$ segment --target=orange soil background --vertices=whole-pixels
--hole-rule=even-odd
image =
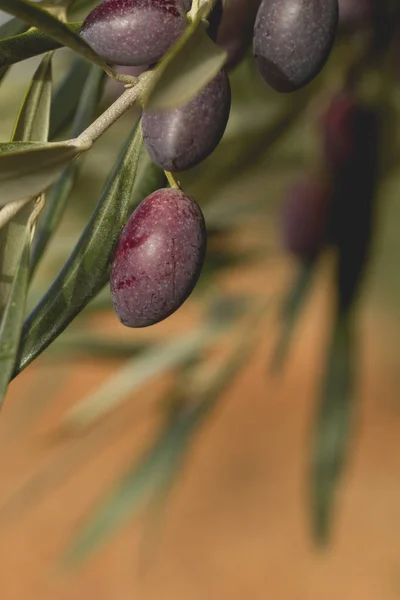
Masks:
[[[220,598],[262,600],[392,600],[400,598],[400,405],[395,361],[387,351],[387,339],[394,324],[376,312],[365,310],[361,318],[362,351],[359,359],[358,412],[349,461],[337,500],[331,548],[321,553],[312,546],[309,531],[307,483],[310,437],[326,339],[326,299],[322,290],[314,295],[296,332],[289,361],[283,377],[270,379],[266,366],[274,335],[268,331],[245,369],[231,383],[215,413],[196,438],[182,474],[171,495],[160,532],[150,549],[143,545],[149,521],[133,520],[76,572],[67,575],[58,568],[58,560],[97,498],[114,482],[148,440],[154,425],[150,411],[165,382],[158,380],[120,406],[118,410],[83,435],[68,440],[53,435],[63,414],[75,401],[104,381],[116,368],[117,361],[81,360],[66,366],[38,362],[13,383],[0,419],[0,597],[4,600],[53,599],[140,600],[216,600]],[[193,321],[190,306],[164,324],[162,333],[184,328]],[[57,379],[63,387],[41,406],[41,391],[47,387],[48,394]],[[103,325],[115,328],[115,320],[104,316]]]

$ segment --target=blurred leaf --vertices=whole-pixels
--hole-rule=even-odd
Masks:
[[[225,64],[227,57],[227,52],[213,42],[205,30],[202,19],[207,17],[207,6],[203,4],[203,8],[198,15],[195,21],[188,26],[185,32],[166,55],[154,73],[152,83],[145,99],[145,109],[162,110],[174,108],[187,102],[215,77]]]
[[[52,140],[61,133],[64,128],[71,122],[81,98],[82,92],[91,69],[92,65],[80,57],[77,57],[72,63],[70,68],[56,89],[52,102],[49,139]]]
[[[31,4],[24,0],[0,0],[0,9],[28,23],[31,27],[35,27],[55,41],[62,45],[70,48],[90,61],[106,69],[107,65],[84,41],[77,32],[70,29],[67,25],[56,18],[39,6],[35,4]]]
[[[354,388],[354,334],[349,316],[343,314],[338,317],[334,326],[321,398],[314,441],[312,483],[313,521],[315,540],[321,544],[325,544],[328,540],[334,499],[347,454],[353,412]]]
[[[254,347],[255,340],[254,335],[237,337],[239,341],[226,363],[199,392],[187,399],[189,403],[188,407],[173,413],[172,418],[167,419],[166,425],[149,449],[125,476],[118,487],[109,494],[90,518],[68,552],[66,558],[67,565],[74,566],[84,560],[112,535],[127,520],[135,517],[146,502],[150,501],[157,494],[162,502],[158,507],[160,509],[165,498],[165,494],[171,487],[185,458],[194,435],[216,405],[221,395],[248,358]]]
[[[33,57],[62,47],[63,45],[36,28],[17,35],[0,40],[0,68],[7,67]],[[73,33],[79,31],[80,23],[75,24],[70,24],[66,27]]]
[[[63,215],[71,191],[79,171],[81,165],[81,161],[76,161],[70,164],[50,191],[47,197],[46,207],[43,212],[32,251],[31,264],[31,273],[33,273],[46,248],[51,237],[56,231]],[[86,84],[81,92],[80,100],[70,135],[71,138],[76,138],[90,123],[95,111],[103,89],[105,74],[99,67],[93,64],[87,78]]]
[[[17,18],[12,18],[0,26],[0,40],[18,35],[26,31],[29,27],[29,25]]]
[[[283,321],[279,338],[272,357],[270,368],[272,372],[280,371],[287,356],[292,336],[302,309],[309,293],[313,279],[316,265],[315,261],[299,263],[297,276],[288,292],[282,308],[282,317]]]
[[[91,148],[90,144],[83,145],[76,140],[71,140],[63,142],[44,143],[40,142],[22,142],[0,143],[0,205],[30,197],[36,196],[46,189],[57,179],[64,167],[81,153]]]
[[[130,340],[116,339],[106,337],[92,334],[85,329],[84,333],[78,332],[74,333],[66,332],[56,340],[52,346],[52,351],[46,358],[51,361],[64,359],[68,355],[75,359],[80,356],[86,356],[104,358],[116,357],[121,358],[131,357],[147,349],[153,343],[149,340],[142,340],[134,339]]]
[[[127,218],[133,187],[142,139],[140,127],[135,126],[121,155],[116,164],[95,210],[70,257],[49,289],[25,322],[16,373],[22,370],[48,346],[103,287],[108,276],[110,263],[116,243]]]
[[[183,363],[191,356],[209,347],[220,335],[226,323],[219,327],[215,325],[211,328],[204,327],[200,330],[196,330],[171,341],[155,344],[139,357],[128,361],[96,391],[84,398],[64,416],[64,426],[69,429],[81,429],[87,427],[110,411],[114,410],[116,406],[125,399],[128,394],[132,394],[154,377]]]
[[[28,286],[29,268],[30,238],[30,229],[26,228],[23,248],[21,256],[16,257],[18,265],[13,279],[9,296],[3,314],[0,327],[0,406],[3,402],[14,367],[23,323]]]

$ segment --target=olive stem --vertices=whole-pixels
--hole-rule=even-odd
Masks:
[[[164,171],[165,174],[168,182],[171,188],[179,190],[181,190],[181,188],[180,184],[176,180],[172,173],[168,171]]]
[[[140,99],[148,87],[152,79],[153,73],[149,72],[140,77],[136,85],[127,89],[116,101],[77,138],[77,143],[84,145],[93,143],[98,139],[128,110]]]

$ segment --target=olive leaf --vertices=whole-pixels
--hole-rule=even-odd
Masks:
[[[26,227],[24,231],[23,246],[21,255],[16,257],[17,267],[15,272],[7,302],[4,309],[0,326],[0,407],[3,402],[14,367],[25,313],[25,308],[29,277],[30,235],[30,228]]]
[[[0,205],[38,195],[52,184],[58,177],[66,165],[75,159],[78,155],[91,147],[90,143],[83,144],[76,139],[63,142],[46,143],[38,142],[22,142],[0,143]]]
[[[108,276],[110,263],[116,243],[127,218],[139,156],[142,139],[140,127],[135,126],[111,174],[96,208],[70,257],[51,286],[42,299],[26,320],[23,331],[18,361],[15,374],[22,370],[56,338],[103,287]]]
[[[212,328],[200,328],[171,341],[155,344],[138,358],[134,357],[128,361],[96,391],[84,398],[67,413],[63,420],[65,427],[69,429],[78,429],[85,428],[112,410],[130,394],[134,393],[143,385],[154,377],[182,364],[190,357],[211,346],[222,333],[225,323],[218,327],[214,324]]]
[[[238,342],[222,368],[217,370],[201,389],[187,398],[189,405],[169,416],[164,427],[150,447],[126,474],[116,489],[112,490],[89,519],[65,555],[65,562],[68,567],[75,566],[85,559],[121,527],[126,520],[134,518],[147,502],[156,496],[164,500],[165,492],[169,491],[182,465],[195,434],[217,404],[226,387],[231,384],[240,369],[244,365],[253,349],[257,329],[253,335],[238,336]]]
[[[38,5],[32,4],[24,0],[0,0],[0,9],[26,22],[31,26],[36,28],[49,37],[63,46],[69,47],[77,53],[83,56],[88,60],[97,64],[102,68],[107,69],[107,65],[76,32],[69,28],[67,24],[63,23]]]
[[[327,362],[326,370],[315,431],[313,452],[311,490],[313,530],[316,542],[323,545],[328,541],[334,501],[339,481],[344,465],[349,443],[349,438],[352,421],[354,405],[354,369],[353,365],[354,355],[354,333],[349,315],[340,314],[335,321]]]
[[[153,74],[153,78],[145,97],[144,102],[146,109],[157,110],[163,110],[177,107],[187,102],[215,77],[224,65],[227,58],[227,52],[213,42],[206,32],[203,21],[206,17],[209,7],[205,4],[181,37],[167,53]]]
[[[51,237],[55,232],[61,220],[67,202],[81,165],[81,161],[77,161],[67,166],[60,178],[54,185],[48,194],[45,208],[42,215],[32,251],[31,262],[31,274],[33,273]],[[83,91],[81,88],[80,101],[75,117],[70,134],[70,138],[76,138],[89,124],[94,114],[100,97],[102,93],[105,76],[104,71],[95,65],[91,65]]]
[[[62,47],[62,44],[47,35],[38,29],[32,29],[23,33],[4,39],[0,39],[0,68],[4,68],[20,62],[27,59]],[[66,25],[72,33],[78,32],[80,27],[80,23]]]
[[[0,292],[0,316],[8,300],[9,291],[18,267],[18,261],[21,254],[21,250],[25,242],[27,227],[32,228],[31,213],[37,206],[31,193],[27,193],[25,198],[8,203],[0,212],[0,221],[3,227],[0,232],[0,259],[1,269]],[[52,86],[52,55],[48,54],[44,57],[36,71],[21,106],[11,140],[25,142],[35,139],[42,142],[46,141],[48,136]],[[9,218],[9,222],[5,226],[5,219]]]
[[[287,355],[294,330],[310,289],[314,277],[316,264],[315,261],[306,261],[299,265],[297,275],[290,288],[284,301],[282,309],[282,325],[278,340],[271,359],[270,368],[272,372],[276,372],[281,369]]]
[[[0,213],[0,218],[5,209],[8,213],[13,206],[18,212],[0,232],[0,256],[1,268],[0,291],[0,313],[1,317],[0,332],[0,404],[2,403],[15,365],[25,313],[26,300],[28,289],[31,238],[37,217],[42,208],[44,199],[42,195],[35,199],[30,193],[24,207],[21,210],[20,201],[8,203]],[[11,140],[26,142],[34,138],[45,143],[48,137],[52,86],[52,53],[44,57],[36,71],[22,104]]]

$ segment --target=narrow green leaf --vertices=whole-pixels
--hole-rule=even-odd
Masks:
[[[57,229],[65,209],[67,202],[80,168],[82,161],[75,161],[66,168],[64,172],[48,194],[46,203],[35,239],[35,242],[32,250],[31,265],[31,273],[33,273],[47,246],[50,239]],[[80,96],[80,102],[78,107],[70,134],[70,138],[76,138],[90,123],[94,114],[103,89],[105,74],[98,66],[92,65],[85,84]]]
[[[320,544],[328,543],[333,506],[335,497],[347,454],[354,407],[354,370],[353,366],[354,354],[354,334],[349,316],[339,315],[334,327],[320,403],[315,435],[313,453],[312,485],[313,530],[316,541]]]
[[[42,60],[34,76],[23,101],[12,137],[12,141],[36,141],[47,142],[48,138],[52,85],[52,53],[48,53]]]
[[[206,17],[203,10],[193,23],[189,25],[182,36],[166,55],[154,73],[152,84],[145,100],[146,109],[163,110],[177,107],[187,102],[215,77],[224,65],[227,58],[227,52],[211,40],[206,31],[202,19]]]
[[[33,29],[17,35],[0,40],[0,68],[7,67],[27,59],[62,47],[62,44],[47,35],[43,32],[37,29]],[[81,23],[72,23],[65,26],[74,34],[79,30]]]
[[[30,26],[38,29],[61,45],[70,48],[90,61],[106,69],[106,64],[84,41],[77,32],[72,31],[67,25],[56,18],[38,5],[29,3],[25,0],[0,0],[0,9],[28,23]]]
[[[20,371],[42,352],[67,326],[75,317],[102,288],[108,275],[111,259],[121,231],[127,218],[142,139],[140,127],[135,127],[129,138],[128,142],[111,175],[100,200],[88,224],[69,259],[50,288],[25,322],[16,373]]]
[[[165,495],[170,489],[177,476],[186,456],[194,435],[216,405],[221,395],[248,358],[254,346],[255,338],[251,336],[239,338],[240,342],[234,349],[224,367],[218,370],[201,392],[189,398],[191,408],[183,409],[167,420],[166,425],[149,449],[125,476],[117,488],[110,493],[101,503],[97,510],[90,518],[66,555],[66,566],[75,566],[91,554],[123,525],[127,520],[135,517],[145,504],[157,495]]]
[[[299,317],[310,290],[315,272],[315,261],[301,263],[297,275],[284,301],[282,312],[282,327],[279,338],[272,356],[270,366],[271,372],[277,372],[281,370],[288,353],[291,340]]]
[[[55,341],[52,345],[52,351],[46,358],[51,361],[55,360],[59,361],[70,355],[74,360],[79,356],[102,357],[108,358],[112,357],[125,358],[131,357],[140,353],[147,349],[151,343],[149,340],[141,340],[135,339],[129,340],[115,339],[97,335],[90,334],[85,327],[84,332],[66,332]]]
[[[46,143],[38,142],[22,142],[0,143],[0,205],[38,195],[56,180],[66,165],[71,162],[81,153],[89,149],[91,145],[82,145],[76,139],[63,142]]]
[[[70,68],[59,84],[55,91],[52,103],[50,122],[49,140],[54,140],[72,121],[81,98],[82,92],[91,69],[92,65],[80,57],[77,57],[72,63]]]
[[[30,246],[30,229],[25,227],[25,234],[22,252],[21,256],[17,257],[17,261],[18,265],[13,279],[10,292],[1,321],[0,330],[0,407],[3,402],[14,367],[17,354],[24,317],[27,292],[28,288]]]

